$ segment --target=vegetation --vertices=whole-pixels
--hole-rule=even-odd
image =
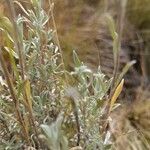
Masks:
[[[124,76],[135,62],[134,60],[126,63],[119,74],[119,58],[121,46],[121,34],[118,30],[113,19],[110,15],[105,14],[104,21],[108,29],[111,38],[113,42],[112,50],[113,54],[114,67],[112,77],[106,76],[102,71],[100,66],[94,71],[92,70],[80,60],[74,49],[72,57],[73,61],[73,69],[69,70],[66,66],[65,56],[60,44],[55,21],[55,17],[53,13],[53,3],[49,0],[49,11],[43,9],[41,0],[31,0],[31,9],[27,9],[18,1],[6,0],[6,4],[10,11],[9,18],[2,13],[0,15],[0,32],[1,36],[0,40],[1,44],[0,51],[0,65],[1,63],[0,83],[0,149],[23,149],[27,150],[32,149],[43,150],[47,149],[54,150],[80,150],[84,149],[89,150],[98,149],[102,150],[115,149],[119,150],[126,146],[126,149],[137,149],[142,150],[150,148],[150,133],[149,129],[150,121],[149,111],[150,105],[146,90],[142,98],[137,96],[138,99],[144,99],[134,104],[125,114],[125,108],[116,102],[124,86]],[[20,7],[24,15],[16,15],[14,4]],[[115,116],[120,113],[120,120]]]

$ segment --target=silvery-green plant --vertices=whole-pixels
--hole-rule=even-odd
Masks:
[[[108,98],[108,91],[112,83],[112,79],[108,79],[101,71],[100,66],[96,73],[91,70],[80,61],[75,51],[73,52],[74,70],[71,72],[65,70],[59,44],[55,40],[54,35],[57,31],[48,28],[49,22],[51,19],[43,9],[41,0],[31,0],[33,10],[25,10],[24,8],[19,2],[15,1],[16,4],[19,5],[22,10],[24,15],[13,16],[14,14],[14,8],[11,0],[7,0],[12,14],[12,22],[4,17],[2,29],[5,34],[6,45],[4,45],[4,50],[7,50],[10,57],[10,65],[13,71],[13,75],[11,76],[2,55],[0,55],[3,75],[6,80],[1,79],[2,86],[0,88],[1,95],[0,98],[0,104],[1,108],[0,113],[0,120],[2,123],[1,135],[2,141],[0,141],[1,149],[19,149],[23,147],[33,147],[37,149],[66,150],[72,147],[80,146],[87,150],[98,149],[111,149],[110,136],[110,132],[101,132],[102,124],[103,120],[101,118],[104,113],[105,103]],[[5,28],[6,23],[9,24],[9,29]],[[120,77],[118,83],[122,79],[123,73]],[[23,135],[19,135],[23,128]],[[128,65],[124,71],[125,73],[128,68]],[[119,54],[115,54],[115,60],[118,55]],[[114,47],[114,49],[118,41],[116,41]],[[12,102],[14,102],[15,106],[12,106]],[[13,112],[16,111],[17,115]],[[8,87],[9,91],[6,90]],[[45,139],[46,143],[43,142]]]
[[[74,77],[75,81],[74,80],[75,83],[73,87],[69,87],[66,91],[66,95],[70,98],[72,102],[72,106],[74,109],[74,119],[76,122],[77,132],[78,132],[75,137],[76,141],[80,143],[86,149],[97,149],[95,148],[105,149],[108,145],[104,143],[103,135],[99,132],[101,127],[100,124],[101,121],[99,117],[103,115],[103,108],[106,101],[107,95],[107,93],[110,87],[112,79],[107,80],[105,76],[98,67],[98,71],[94,73],[88,67],[84,65],[84,63],[80,61],[75,51],[73,53],[73,58],[75,65],[74,71],[72,71],[69,75]]]

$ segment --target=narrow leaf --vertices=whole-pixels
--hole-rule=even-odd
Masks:
[[[29,106],[30,110],[32,110],[32,98],[31,93],[30,84],[29,80],[26,80],[24,85],[26,97],[27,103]]]
[[[77,53],[74,51],[73,52],[73,59],[74,63],[76,66],[77,67],[81,66],[82,63],[81,62],[78,57]]]
[[[136,63],[136,60],[131,60],[133,61],[128,62],[123,69],[118,78],[116,85],[118,85],[121,80],[128,71],[130,68],[131,67]]]
[[[120,83],[117,87],[111,99],[109,111],[110,113],[114,105],[122,90],[123,89],[124,79],[122,79],[122,81]]]

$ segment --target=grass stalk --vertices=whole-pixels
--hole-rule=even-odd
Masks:
[[[19,62],[21,69],[21,76],[23,81],[25,78],[25,65],[24,60],[23,47],[23,43],[21,41],[18,28],[16,21],[16,13],[14,7],[13,1],[11,0],[6,0],[8,7],[10,10],[10,15],[14,30],[13,34],[14,33],[13,35],[12,35],[14,39],[14,42],[17,53],[18,51],[19,58]]]
[[[23,49],[23,45],[21,41],[18,28],[17,24],[15,20],[16,19],[16,15],[13,2],[11,0],[7,0],[7,4],[10,9],[12,24],[13,22],[14,32],[14,38],[16,45],[15,45],[17,52],[18,50],[19,57],[19,61],[21,69],[21,75],[23,82],[25,79],[25,67],[24,56]],[[34,119],[32,111],[30,108],[31,107],[26,108],[28,109],[30,115],[30,119],[32,123],[33,129],[37,138],[37,142],[38,140],[38,134],[35,123],[34,124],[35,119]],[[27,95],[27,93],[25,92],[23,92],[23,96],[26,102],[28,102]]]
[[[49,0],[50,13],[52,18],[53,29],[55,30],[55,35],[56,43],[58,46],[60,53],[62,64],[63,70],[65,71],[65,65],[63,57],[63,53],[61,48],[58,35],[57,28],[55,20],[53,10],[54,6],[54,2],[53,4],[52,0]],[[64,72],[65,79],[65,83],[68,85],[67,75],[66,72]]]
[[[29,136],[28,132],[25,126],[25,124],[23,120],[23,118],[19,110],[19,102],[17,98],[13,83],[10,77],[7,67],[6,67],[2,52],[1,51],[0,49],[0,62],[3,69],[3,70],[7,84],[11,95],[14,103],[14,107],[16,112],[17,118],[18,116],[18,121],[19,121],[22,128],[24,132],[25,136],[25,138],[28,144],[31,145]]]

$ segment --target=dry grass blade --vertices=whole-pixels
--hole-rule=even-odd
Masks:
[[[8,7],[9,9],[10,7],[10,12],[12,24],[14,29],[14,33],[13,36],[15,43],[15,47],[18,53],[20,66],[21,66],[21,75],[23,81],[25,78],[25,70],[24,57],[23,48],[23,44],[21,40],[21,36],[20,38],[18,27],[15,18],[16,20],[16,14],[14,6],[13,1],[9,0],[6,0]]]
[[[111,112],[113,107],[115,103],[123,88],[124,80],[123,78],[122,80],[118,86],[117,87],[110,101],[110,103],[109,114]]]
[[[5,64],[5,62],[3,56],[1,52],[1,49],[0,52],[0,59],[1,65],[3,69],[4,73],[7,83],[9,89],[12,97],[13,99],[14,104],[14,108],[16,112],[17,118],[18,116],[18,121],[19,121],[21,126],[22,126],[25,136],[24,138],[25,138],[29,145],[31,145],[30,142],[29,134],[28,133],[26,129],[25,124],[23,120],[23,118],[19,110],[19,100],[17,98],[13,83],[11,79],[7,68]]]

